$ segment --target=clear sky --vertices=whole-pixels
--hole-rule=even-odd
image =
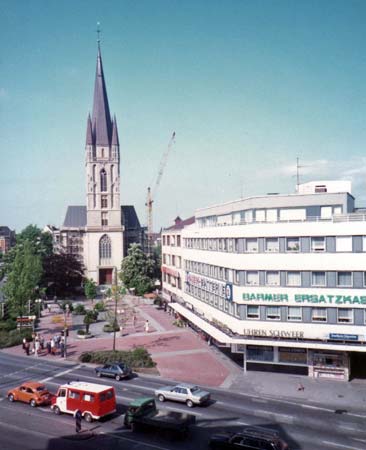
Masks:
[[[156,179],[160,160],[167,147],[172,132],[176,131],[176,143],[168,161],[154,204],[154,229],[170,225],[178,213],[183,219],[193,214],[195,209],[245,196],[274,192],[289,193],[294,191],[296,156],[300,157],[302,181],[344,178],[353,180],[353,192],[360,207],[366,204],[366,1],[199,0],[44,1],[0,0],[1,15],[0,92],[0,184],[1,188],[0,223],[20,230],[29,223],[62,225],[67,205],[85,204],[84,152],[87,114],[91,112],[96,59],[96,22],[100,21],[102,32],[102,54],[111,113],[117,116],[121,149],[121,204],[135,204],[141,223],[146,224],[145,200],[147,187]]]

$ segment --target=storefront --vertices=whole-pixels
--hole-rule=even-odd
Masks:
[[[330,378],[348,381],[350,376],[350,362],[348,354],[345,352],[319,351],[309,350],[309,376],[316,378]]]

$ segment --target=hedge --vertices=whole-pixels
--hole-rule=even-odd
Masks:
[[[151,368],[156,366],[156,364],[152,359],[148,351],[143,347],[137,347],[132,350],[128,351],[92,351],[84,352],[80,355],[79,360],[86,363],[104,364],[119,361],[117,362],[122,362],[133,369],[136,368]]]
[[[25,337],[29,340],[33,339],[32,338],[32,331],[34,331],[30,328],[26,328],[21,331],[17,330],[12,330],[9,332],[0,331],[0,348],[10,347],[14,346],[19,345],[22,343],[24,337]]]

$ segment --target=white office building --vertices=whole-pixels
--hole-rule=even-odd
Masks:
[[[194,221],[182,222],[164,231],[162,235],[163,267],[163,293],[172,308],[182,317],[199,328],[219,345],[226,347],[243,363],[243,370],[264,370],[303,374],[313,377],[329,377],[347,380],[354,376],[365,376],[366,366],[366,210],[356,209],[349,181],[323,181],[298,185],[296,194],[283,195],[275,194],[246,198],[197,210]]]

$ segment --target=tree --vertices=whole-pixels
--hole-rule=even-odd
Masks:
[[[47,232],[43,232],[41,229],[34,225],[29,225],[24,229],[20,233],[16,235],[16,244],[24,243],[24,241],[28,241],[32,243],[35,247],[36,252],[42,256],[50,256],[53,252],[53,244],[52,235]]]
[[[23,244],[17,244],[14,255],[14,260],[8,273],[8,280],[4,287],[4,293],[12,314],[22,316],[25,314],[25,308],[28,301],[34,301],[37,295],[38,286],[42,275],[42,268],[41,257],[36,252],[31,242],[26,239]]]
[[[131,244],[131,245],[128,251],[128,256],[123,259],[121,266],[121,272],[119,276],[125,287],[129,289],[134,288],[137,295],[142,295],[147,292],[152,290],[154,285],[153,281],[154,279],[154,263],[153,259],[145,254],[142,250],[140,244]]]
[[[92,279],[86,279],[84,286],[84,288],[85,296],[89,299],[93,301],[97,294],[97,287],[95,281]]]
[[[88,310],[85,315],[84,318],[83,322],[84,322],[86,329],[86,334],[89,334],[89,330],[90,324],[94,323],[97,319],[98,315],[98,312],[94,310]]]

